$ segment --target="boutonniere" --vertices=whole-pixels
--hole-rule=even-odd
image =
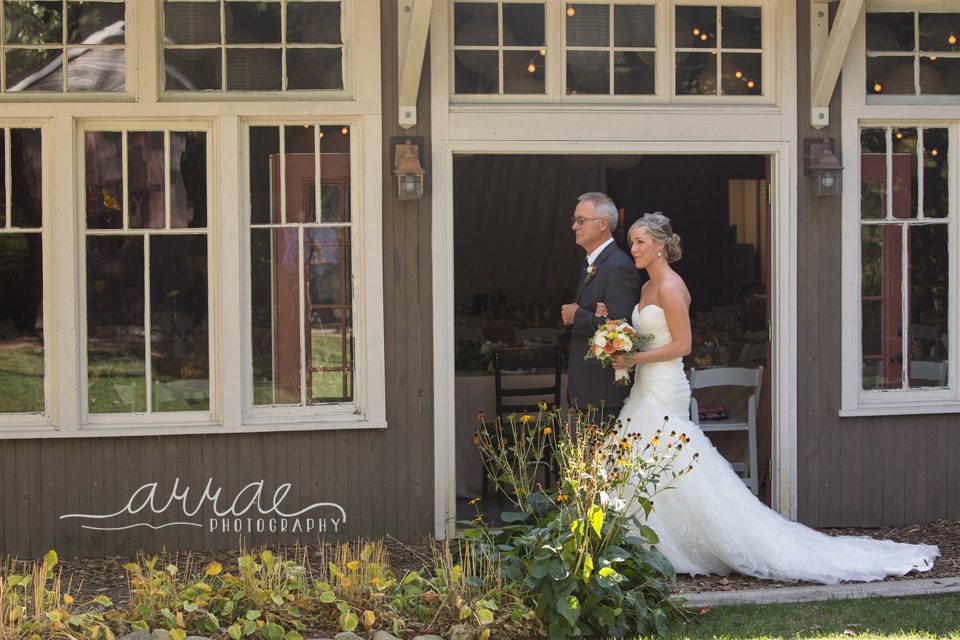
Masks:
[[[598,269],[597,265],[593,264],[589,264],[586,269],[586,275],[584,283],[590,282],[588,281],[594,276]]]

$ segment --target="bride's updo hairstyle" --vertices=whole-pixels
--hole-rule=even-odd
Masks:
[[[667,261],[671,263],[678,261],[682,256],[682,251],[680,245],[680,236],[673,232],[670,219],[661,212],[657,211],[652,213],[645,213],[642,217],[632,224],[628,231],[628,238],[636,228],[644,228],[656,243],[664,245]]]

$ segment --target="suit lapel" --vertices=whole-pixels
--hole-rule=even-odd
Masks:
[[[598,256],[593,263],[594,270],[593,275],[581,279],[578,285],[576,297],[576,302],[579,303],[583,293],[587,286],[594,282],[599,275],[598,271],[602,268],[602,264],[610,257],[617,247],[615,240],[609,244]]]

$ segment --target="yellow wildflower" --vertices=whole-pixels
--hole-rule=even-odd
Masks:
[[[569,498],[567,494],[561,491],[558,495],[557,497],[557,501],[562,503],[568,501]]]
[[[659,442],[659,438],[658,437],[654,437],[652,440],[652,442],[654,446],[658,446]]]
[[[472,505],[474,505],[481,501],[481,497],[477,497],[470,500],[469,499],[469,504]]]
[[[520,423],[525,425],[535,421],[535,419],[532,415],[528,414],[524,414],[520,419]]]
[[[539,406],[540,411],[546,411],[547,409],[547,403],[543,401],[541,401],[538,406]]]
[[[543,429],[543,434],[546,435],[550,435],[552,432],[552,428],[548,426]]]

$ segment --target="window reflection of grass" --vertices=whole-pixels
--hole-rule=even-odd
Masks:
[[[313,371],[310,377],[311,385],[309,404],[318,404],[348,401],[353,398],[352,344],[348,344],[346,351],[346,362],[344,363],[340,330],[330,330],[311,329],[311,366],[316,368],[348,366],[349,370],[345,372],[335,371]],[[255,406],[290,404],[299,404],[300,400],[288,391],[280,388],[274,389],[274,382],[269,378],[272,367],[256,367],[261,374],[254,379],[253,388],[254,402]],[[344,375],[346,378],[346,395],[344,391]]]
[[[0,396],[0,413],[35,413],[44,411],[44,371],[43,346],[37,338],[24,338],[20,339],[0,341],[0,388],[3,392]]]

